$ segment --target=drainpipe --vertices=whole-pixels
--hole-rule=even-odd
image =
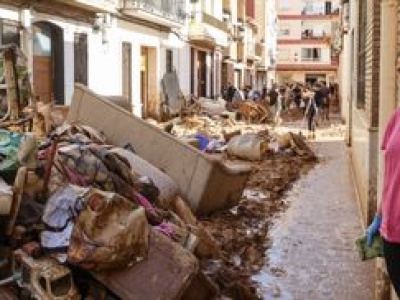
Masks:
[[[396,78],[397,44],[398,22],[398,0],[381,0],[381,13],[380,20],[381,24],[380,43],[380,82],[379,121],[379,144],[381,142],[387,123],[396,107]],[[375,298],[381,300],[391,299],[390,292],[390,284],[384,263],[380,258],[377,262],[377,273]],[[382,199],[382,186],[384,170],[383,157],[382,152],[379,150],[378,165],[378,204]]]

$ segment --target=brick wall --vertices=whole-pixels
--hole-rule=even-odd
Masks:
[[[366,104],[365,108],[371,127],[377,127],[379,122],[379,84],[380,38],[380,1],[371,0],[367,0],[367,21],[366,54],[366,63],[365,94]]]

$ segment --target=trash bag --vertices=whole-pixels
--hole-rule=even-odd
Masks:
[[[254,134],[243,134],[245,135],[234,136],[229,142],[227,146],[227,150],[228,154],[244,159],[249,160],[261,160],[264,154],[267,149],[267,144],[261,138]]]
[[[125,267],[140,261],[147,255],[149,234],[149,228],[144,209],[134,204],[125,198],[115,193],[105,192],[95,189],[91,189],[84,197],[85,207],[76,220],[72,233],[70,245],[68,251],[68,261],[73,264],[88,270],[101,270]]]

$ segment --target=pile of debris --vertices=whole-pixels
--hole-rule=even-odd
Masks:
[[[255,127],[235,121],[235,113],[225,112],[218,103],[201,102],[201,111],[208,110],[207,116],[189,115],[165,124],[153,124],[164,129],[160,130],[127,112],[80,85],[76,85],[73,102],[68,109],[33,102],[22,110],[24,98],[15,93],[15,87],[21,83],[9,74],[6,97],[10,111],[0,125],[9,129],[0,129],[0,221],[2,225],[0,255],[1,286],[13,286],[19,298],[56,299],[130,299],[134,298],[155,299],[211,299],[218,296],[228,296],[234,299],[257,299],[256,288],[249,278],[265,261],[263,255],[268,244],[268,216],[280,207],[281,195],[297,177],[302,164],[316,158],[301,136],[291,133],[278,135],[261,127]],[[269,112],[258,106],[243,104],[238,109],[242,116],[249,121],[265,122]],[[34,128],[38,134],[20,133]],[[246,184],[251,190],[243,194]]]
[[[221,254],[220,259],[202,260],[202,267],[205,273],[217,283],[223,294],[234,299],[263,299],[262,293],[258,288],[259,284],[251,278],[265,265],[269,263],[265,254],[272,242],[268,233],[274,215],[285,210],[287,206],[284,200],[284,195],[295,181],[305,172],[312,168],[317,163],[315,156],[303,156],[293,155],[289,152],[280,152],[266,157],[259,163],[254,163],[254,169],[246,188],[242,199],[237,206],[201,219],[201,224],[210,231],[213,237],[221,243]]]
[[[278,134],[272,130],[268,130],[265,126],[252,126],[236,121],[230,114],[224,113],[218,116],[196,115],[188,117],[176,118],[165,124],[152,123],[185,142],[207,153],[222,153],[226,152],[229,156],[251,161],[261,161],[267,154],[276,153],[280,151],[292,152],[300,156],[314,157],[314,153],[307,145],[304,138],[301,134],[297,134],[290,132],[283,134]]]

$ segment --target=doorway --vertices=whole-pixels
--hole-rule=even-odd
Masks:
[[[205,51],[197,51],[197,76],[198,82],[197,89],[197,93],[199,97],[206,97],[207,93],[207,71],[206,56],[207,56]]]
[[[34,93],[39,100],[45,103],[54,102],[57,104],[64,104],[65,100],[64,95],[64,46],[63,29],[52,23],[43,21],[34,23],[33,28],[33,87]]]

